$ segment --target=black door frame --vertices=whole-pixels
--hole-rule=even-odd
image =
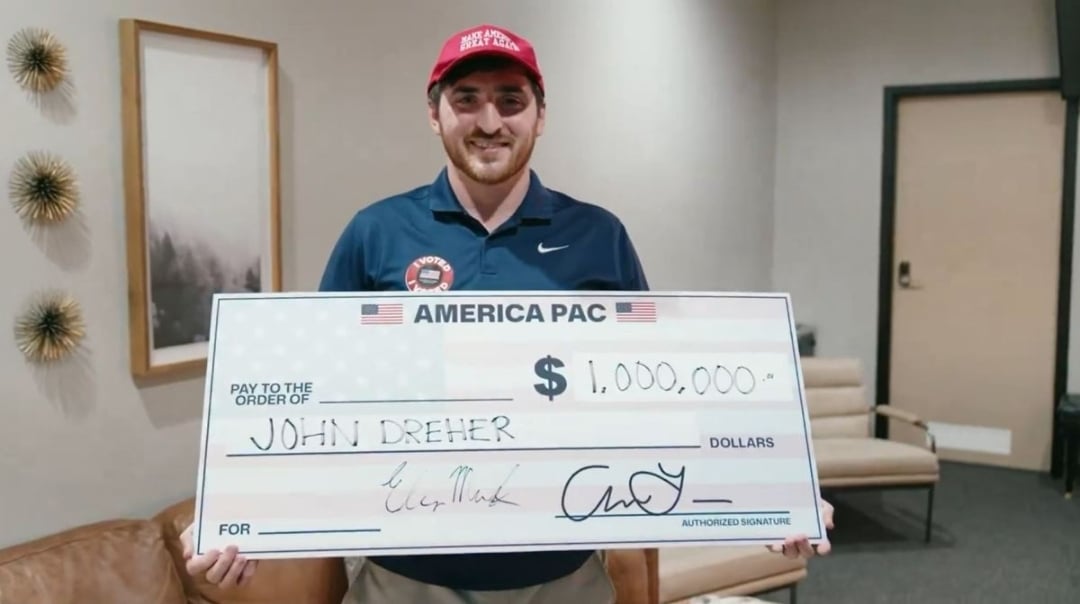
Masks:
[[[1035,91],[1061,91],[1061,83],[1059,78],[1046,78],[919,85],[889,86],[884,88],[884,118],[881,203],[876,386],[876,404],[889,404],[890,366],[894,248],[896,168],[898,112],[899,101],[908,97]],[[1055,477],[1060,476],[1061,466],[1059,460],[1061,449],[1055,410],[1058,401],[1066,391],[1068,371],[1070,310],[1072,280],[1073,232],[1075,213],[1078,107],[1078,99],[1066,99],[1065,131],[1063,135],[1064,157],[1057,307],[1057,326],[1055,350],[1054,400],[1047,402],[1047,410],[1053,419],[1051,473]],[[879,415],[875,421],[875,434],[881,438],[888,438],[888,419]]]

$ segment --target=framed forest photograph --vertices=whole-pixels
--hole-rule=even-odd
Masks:
[[[137,378],[192,377],[205,371],[213,294],[220,292],[276,292],[281,290],[279,153],[278,148],[277,48],[275,43],[133,19],[120,20],[124,176],[131,360],[132,374]]]

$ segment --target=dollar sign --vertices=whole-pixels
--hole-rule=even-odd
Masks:
[[[548,355],[541,358],[535,363],[534,368],[537,375],[543,382],[534,384],[535,390],[540,394],[548,397],[550,402],[556,396],[563,393],[567,386],[566,378],[555,369],[564,367],[564,363],[558,358]]]

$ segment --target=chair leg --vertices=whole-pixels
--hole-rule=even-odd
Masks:
[[[1064,440],[1063,446],[1064,450],[1065,494],[1065,499],[1071,499],[1072,495],[1074,477],[1080,467],[1080,449],[1080,439],[1074,434],[1070,434]]]
[[[797,585],[793,584],[789,589],[789,604],[797,604]]]
[[[925,542],[928,543],[931,541],[932,528],[933,510],[935,485],[931,485],[928,490],[928,498],[926,519],[925,532]]]

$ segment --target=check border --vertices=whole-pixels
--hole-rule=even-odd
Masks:
[[[406,298],[420,300],[445,300],[449,298],[558,298],[593,299],[640,298],[755,299],[784,301],[790,332],[789,340],[803,424],[804,445],[812,489],[819,481],[811,449],[810,422],[808,415],[804,380],[797,347],[797,335],[794,323],[790,295],[786,293],[759,293],[727,292],[723,293],[626,291],[471,291],[464,290],[425,294],[389,291],[369,292],[259,293],[214,293],[211,331],[214,335],[208,358],[205,392],[205,413],[208,418],[212,408],[217,337],[217,319],[222,302],[237,300],[285,299],[289,300]],[[497,553],[524,547],[586,549],[580,546],[650,546],[676,544],[769,541],[781,542],[791,535],[756,538],[696,538],[651,540],[647,539],[532,543],[460,543],[453,545],[327,548],[244,550],[244,554],[263,554],[377,552],[388,550],[452,550],[472,548],[490,548]],[[200,494],[205,491],[206,469],[211,423],[204,419],[203,443],[198,470],[201,480],[197,486]],[[198,522],[194,536],[196,553],[202,555],[203,507],[206,503],[201,497],[196,511]],[[725,513],[699,513],[704,516],[760,515],[765,512],[729,512]],[[818,527],[822,526],[820,505],[814,507],[814,516]],[[822,540],[826,537],[820,532],[807,538],[812,542]],[[820,486],[817,492],[812,493],[812,500],[820,500]],[[354,532],[355,528],[321,532]],[[790,514],[790,510],[775,510],[774,514]]]

